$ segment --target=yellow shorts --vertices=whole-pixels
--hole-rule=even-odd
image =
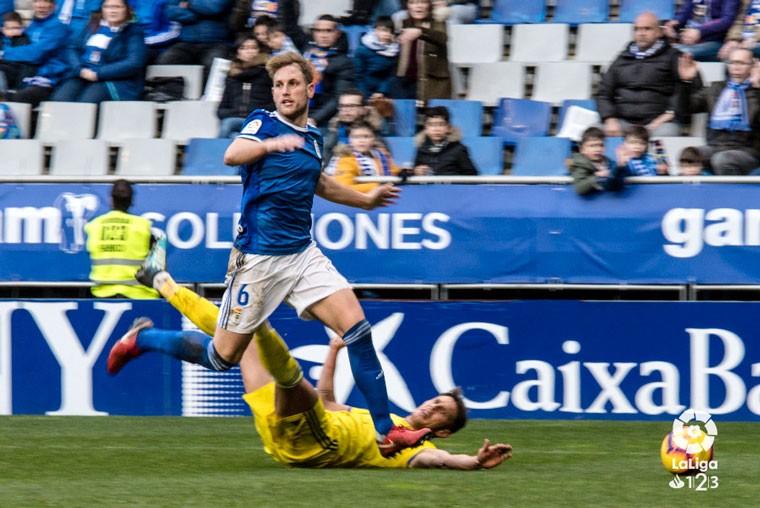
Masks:
[[[276,461],[286,465],[308,467],[323,467],[328,465],[330,457],[338,448],[337,440],[330,438],[331,422],[327,415],[322,401],[318,400],[313,408],[307,412],[279,419],[275,413],[274,393],[275,387],[273,382],[253,392],[245,394],[243,398],[249,404],[254,416],[256,428],[263,442],[265,449]]]

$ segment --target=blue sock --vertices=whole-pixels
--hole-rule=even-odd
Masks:
[[[371,327],[368,321],[362,320],[347,331],[343,338],[346,344],[352,372],[357,386],[365,398],[376,429],[381,434],[386,435],[393,425],[390,415],[388,398],[385,380],[380,363],[372,342]]]
[[[227,370],[233,366],[218,355],[214,346],[212,338],[207,335],[197,331],[186,331],[164,330],[149,328],[139,332],[136,343],[138,348],[145,351],[157,351],[181,360],[200,365],[214,371],[222,371]]]

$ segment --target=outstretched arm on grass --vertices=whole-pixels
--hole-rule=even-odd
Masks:
[[[428,448],[421,451],[411,460],[410,467],[417,468],[428,468],[447,469],[466,470],[489,469],[496,467],[511,457],[512,445],[500,443],[491,446],[489,439],[485,439],[483,447],[479,450],[476,455],[456,454],[452,454],[444,450]]]
[[[330,339],[328,354],[323,365],[321,374],[317,384],[317,391],[326,409],[336,411],[347,410],[351,407],[336,402],[334,394],[334,376],[338,353],[345,345],[341,337],[335,336]]]

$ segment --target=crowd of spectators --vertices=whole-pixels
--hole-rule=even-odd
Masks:
[[[479,14],[479,2],[428,0],[356,0],[348,14],[325,13],[307,29],[300,24],[301,2],[293,0],[31,0],[32,20],[25,28],[11,0],[0,0],[3,28],[0,43],[0,99],[37,105],[44,100],[90,102],[142,99],[147,65],[203,65],[206,80],[216,58],[231,61],[218,111],[220,122],[219,137],[234,137],[252,109],[272,107],[270,79],[265,70],[266,60],[287,50],[302,53],[316,68],[315,93],[310,105],[310,121],[325,134],[325,162],[347,152],[378,158],[377,154],[387,153],[382,138],[394,134],[393,99],[414,99],[421,105],[433,99],[452,99],[452,81],[447,53],[448,27],[452,24],[473,22]],[[760,50],[760,0],[683,0],[673,20],[660,20],[652,13],[642,13],[634,22],[634,39],[606,69],[595,98],[602,124],[598,126],[605,137],[627,137],[641,125],[649,136],[680,136],[692,115],[704,111],[710,115],[705,147],[697,147],[702,171],[720,174],[750,174],[760,163],[760,108],[756,105],[760,74],[752,59]],[[417,140],[418,154],[411,170],[415,174],[478,174],[446,109],[427,113]],[[727,80],[704,89],[696,62],[721,59],[729,62]],[[372,127],[372,150],[362,152],[351,147],[350,133],[356,125]],[[371,28],[361,36],[352,55],[343,25],[371,23]],[[394,165],[364,164],[362,174],[395,172]],[[615,166],[631,166],[619,162],[638,159],[621,153]],[[605,188],[598,181],[592,188]]]

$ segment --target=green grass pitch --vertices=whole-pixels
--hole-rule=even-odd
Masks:
[[[718,478],[718,487],[701,492],[687,486],[678,490],[668,487],[671,477],[660,464],[659,443],[669,429],[669,422],[535,421],[475,420],[453,438],[439,441],[439,445],[455,453],[473,453],[486,437],[514,445],[514,457],[495,470],[468,472],[434,470],[314,470],[285,468],[271,460],[263,451],[250,418],[184,418],[0,416],[0,507],[113,507],[117,506],[236,507],[438,507],[558,507],[591,506],[602,507],[639,506],[643,507],[706,506],[756,507],[759,493],[758,472],[760,424],[719,422],[715,450],[719,470],[709,472]]]

